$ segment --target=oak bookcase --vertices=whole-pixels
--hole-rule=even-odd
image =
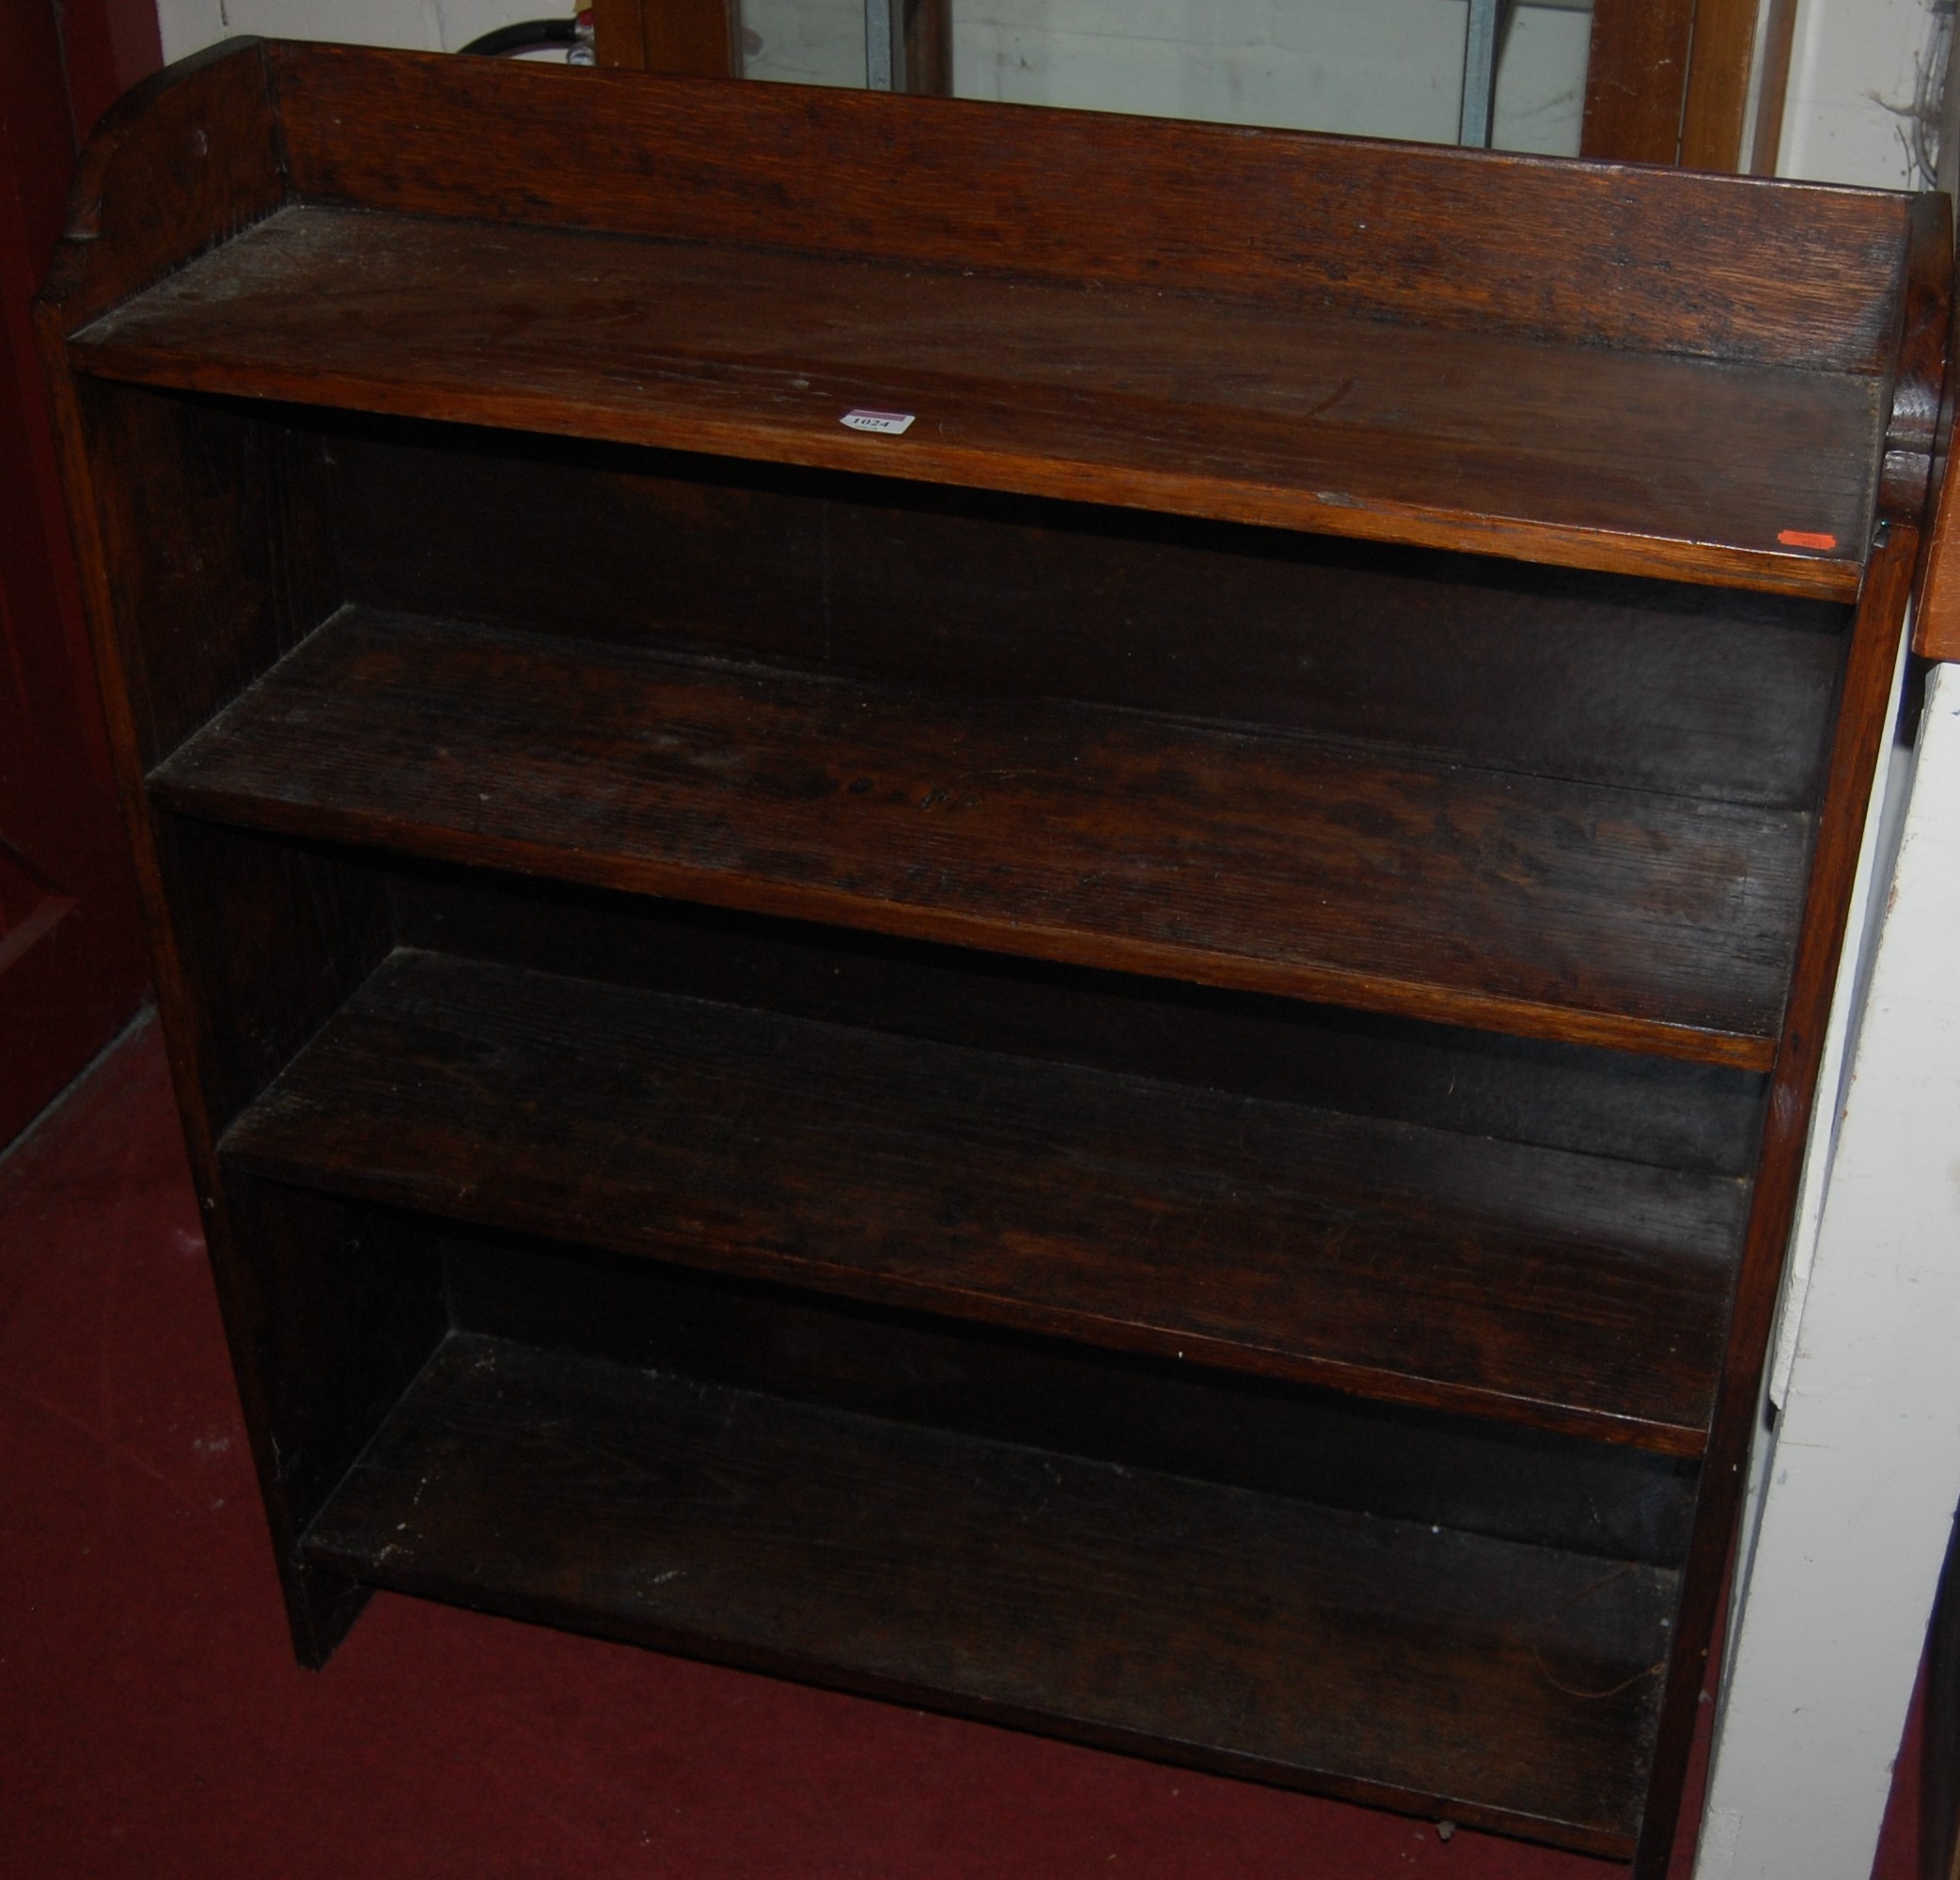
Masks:
[[[175,1077],[299,1655],[320,1664],[376,1585],[1526,1835],[1664,1871],[1748,1445],[1855,856],[1940,439],[1952,257],[1944,200],[1111,118],[237,41],[133,93],[91,142],[39,316]]]

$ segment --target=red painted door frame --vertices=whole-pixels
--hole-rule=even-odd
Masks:
[[[65,0],[57,16],[55,0],[0,0],[0,1149],[12,1139],[136,1010],[146,982],[135,895],[113,788],[28,306],[59,231],[78,136],[119,92],[162,62],[152,0]]]

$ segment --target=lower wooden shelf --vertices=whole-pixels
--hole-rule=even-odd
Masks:
[[[303,1536],[304,1559],[367,1582],[1278,1782],[1500,1828],[1623,1858],[1638,1829],[1677,1576],[1662,1570],[1320,1508],[1294,1500],[799,1403],[469,1334],[450,1336]]]
[[[220,1153],[241,1171],[434,1215],[565,1239],[1083,1341],[1694,1455],[1701,1448],[1718,1368],[1720,1326],[1747,1198],[1744,1183],[1011,1055],[405,948],[391,955],[228,1132]]]

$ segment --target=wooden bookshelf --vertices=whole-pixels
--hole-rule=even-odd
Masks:
[[[192,1163],[300,1657],[319,1665],[379,1585],[1548,1841],[1664,1874],[1748,1446],[1866,800],[1936,462],[1952,250],[1936,199],[1193,125],[250,42],[181,65],[112,112],[89,148],[39,321]],[[884,434],[841,422],[862,408],[911,417]]]

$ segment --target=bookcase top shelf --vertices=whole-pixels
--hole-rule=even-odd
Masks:
[[[1840,597],[1853,589],[1870,533],[1884,384],[1872,377],[1588,348],[1553,351],[1514,337],[1381,325],[1146,289],[1070,286],[740,248],[299,207],[285,210],[83,331],[73,346],[78,365],[108,377],[425,418],[450,419],[1430,545],[1507,550],[1581,566],[1711,575]],[[902,434],[858,431],[842,420],[863,411],[910,421]]]
[[[954,104],[922,114],[879,97],[585,75],[457,74],[419,56],[269,45],[212,63],[97,142],[73,213],[100,241],[64,253],[71,358],[85,372],[158,385],[636,444],[1831,597],[1853,595],[1879,516],[1916,510],[1927,479],[1944,314],[1940,236],[1904,197],[1699,177],[1661,192],[1652,173],[1273,133]],[[185,135],[202,154],[161,227],[123,228],[115,211],[143,156],[166,161]],[[258,82],[265,153],[249,149],[250,121],[200,97]],[[864,409],[911,419],[902,435],[846,427]],[[499,112],[495,149],[467,139],[487,103]]]

